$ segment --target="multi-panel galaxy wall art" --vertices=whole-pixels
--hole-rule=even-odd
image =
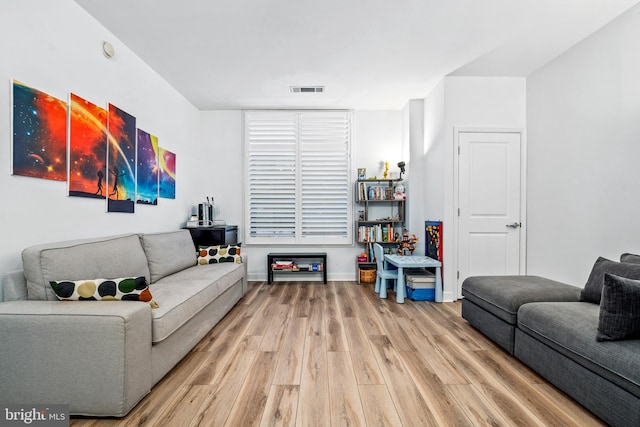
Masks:
[[[110,103],[107,110],[71,93],[67,103],[13,79],[13,113],[12,174],[67,182],[68,196],[91,198],[106,200],[107,211],[133,213],[135,204],[158,205],[158,198],[175,199],[176,155],[158,146],[158,138],[136,127],[136,118]]]
[[[156,205],[159,191],[158,144],[158,138],[138,128],[137,139],[137,182],[136,203]]]
[[[108,123],[108,141],[107,162],[108,166],[107,183],[109,190],[107,207],[109,212],[134,212],[135,190],[136,181],[135,177],[136,157],[136,118],[111,104],[109,104]]]
[[[70,107],[69,114],[69,173],[67,181],[69,196],[97,198],[105,199],[107,192],[105,181],[106,177],[107,147],[107,111],[100,107],[72,93],[69,102]]]
[[[13,80],[13,101],[14,105],[13,118],[12,174],[61,181],[65,181],[67,177],[66,132],[67,116],[67,106],[65,102],[15,80]]]
[[[176,155],[173,153],[161,147],[159,151],[160,175],[160,197],[171,199],[175,199],[175,183],[176,178],[175,173]]]

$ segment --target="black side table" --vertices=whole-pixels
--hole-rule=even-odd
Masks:
[[[237,244],[237,226],[233,225],[226,225],[228,226],[196,227],[184,227],[189,230],[196,250],[198,250],[200,246],[210,246],[230,244]]]

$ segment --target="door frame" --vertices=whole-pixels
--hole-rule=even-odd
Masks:
[[[459,159],[460,133],[516,133],[520,135],[521,146],[520,149],[520,219],[521,223],[520,234],[520,274],[526,274],[527,262],[526,245],[527,227],[527,211],[526,207],[527,195],[526,193],[527,185],[526,179],[527,175],[527,149],[526,130],[523,128],[493,128],[471,127],[454,127],[454,164],[453,213],[454,217],[452,234],[455,247],[452,253],[452,268],[454,272],[454,276],[455,290],[457,299],[462,299],[461,288],[462,282],[458,276],[459,266],[458,254],[459,232],[459,218],[458,214],[459,204]]]

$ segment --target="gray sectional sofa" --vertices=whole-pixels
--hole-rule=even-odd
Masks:
[[[640,340],[638,325],[640,318],[640,265],[635,263],[639,258],[625,253],[619,263],[601,258],[596,262],[584,289],[534,276],[486,276],[470,277],[462,283],[462,316],[473,326],[607,423],[614,426],[640,426]]]
[[[181,231],[152,234],[134,234],[45,244],[24,249],[23,255],[23,271],[11,272],[2,277],[4,302],[0,302],[0,401],[4,404],[68,404],[72,415],[103,416],[124,416],[179,362],[244,295],[247,289],[246,263],[228,262],[200,265],[189,231]],[[148,289],[140,291],[133,290],[120,300],[150,294],[158,307],[143,301],[60,301],[49,282],[69,284],[99,278],[140,278],[141,286],[148,282]],[[78,284],[76,297],[82,293]]]

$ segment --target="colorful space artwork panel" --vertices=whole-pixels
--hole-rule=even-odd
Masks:
[[[67,182],[68,196],[99,199],[106,203],[106,212],[119,212],[134,213],[136,204],[158,205],[158,198],[176,199],[176,154],[159,146],[157,137],[136,127],[136,117],[111,104],[105,109],[71,92],[66,102],[14,79],[12,83],[11,152],[11,174]]]
[[[67,103],[63,101],[18,81],[13,79],[13,117],[12,174],[59,181],[65,181],[67,177],[66,156],[66,137]]]
[[[161,198],[175,199],[176,169],[176,155],[173,153],[161,147],[159,149],[159,164],[160,168],[159,185],[159,194]]]
[[[108,118],[108,143],[107,158],[108,172],[106,181],[108,190],[107,212],[118,212],[133,213],[136,187],[135,171],[136,163],[136,139],[137,133],[136,118],[113,105],[109,103]]]
[[[69,114],[69,159],[68,192],[69,196],[105,199],[107,192],[106,181],[107,119],[107,110],[71,93],[69,103],[70,107]]]
[[[143,204],[157,205],[159,190],[158,145],[158,138],[138,128],[137,145],[137,180],[136,203]]]

